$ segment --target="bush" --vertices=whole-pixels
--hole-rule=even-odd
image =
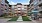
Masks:
[[[1,17],[7,16],[7,14],[5,13],[0,16]]]
[[[7,21],[17,21],[18,17],[14,17],[10,20]]]
[[[24,16],[22,16],[23,21],[32,21],[28,18],[30,17]]]

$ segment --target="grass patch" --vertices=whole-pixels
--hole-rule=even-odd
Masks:
[[[8,21],[17,21],[18,17],[14,17],[10,20]]]
[[[24,16],[22,16],[23,21],[32,21],[28,18],[30,17]]]

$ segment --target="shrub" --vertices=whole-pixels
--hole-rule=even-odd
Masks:
[[[30,17],[24,16],[22,16],[23,21],[32,21],[28,18]]]
[[[7,14],[5,13],[0,16],[1,17],[7,16]]]

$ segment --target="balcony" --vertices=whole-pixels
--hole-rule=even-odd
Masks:
[[[38,5],[42,3],[42,0],[38,2]]]
[[[18,10],[21,10],[21,8],[18,8]]]
[[[18,9],[13,9],[16,10]]]
[[[17,6],[14,6],[14,8],[17,8]]]
[[[41,7],[42,5],[42,3],[41,3],[37,6]]]

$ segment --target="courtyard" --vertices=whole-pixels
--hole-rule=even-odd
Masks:
[[[7,21],[13,18],[5,18],[1,17],[0,19],[0,23],[42,23],[42,18],[39,19],[39,21],[35,20],[29,21]],[[21,18],[21,17],[20,16],[20,18]]]
[[[0,23],[42,23],[42,0],[0,0]]]

